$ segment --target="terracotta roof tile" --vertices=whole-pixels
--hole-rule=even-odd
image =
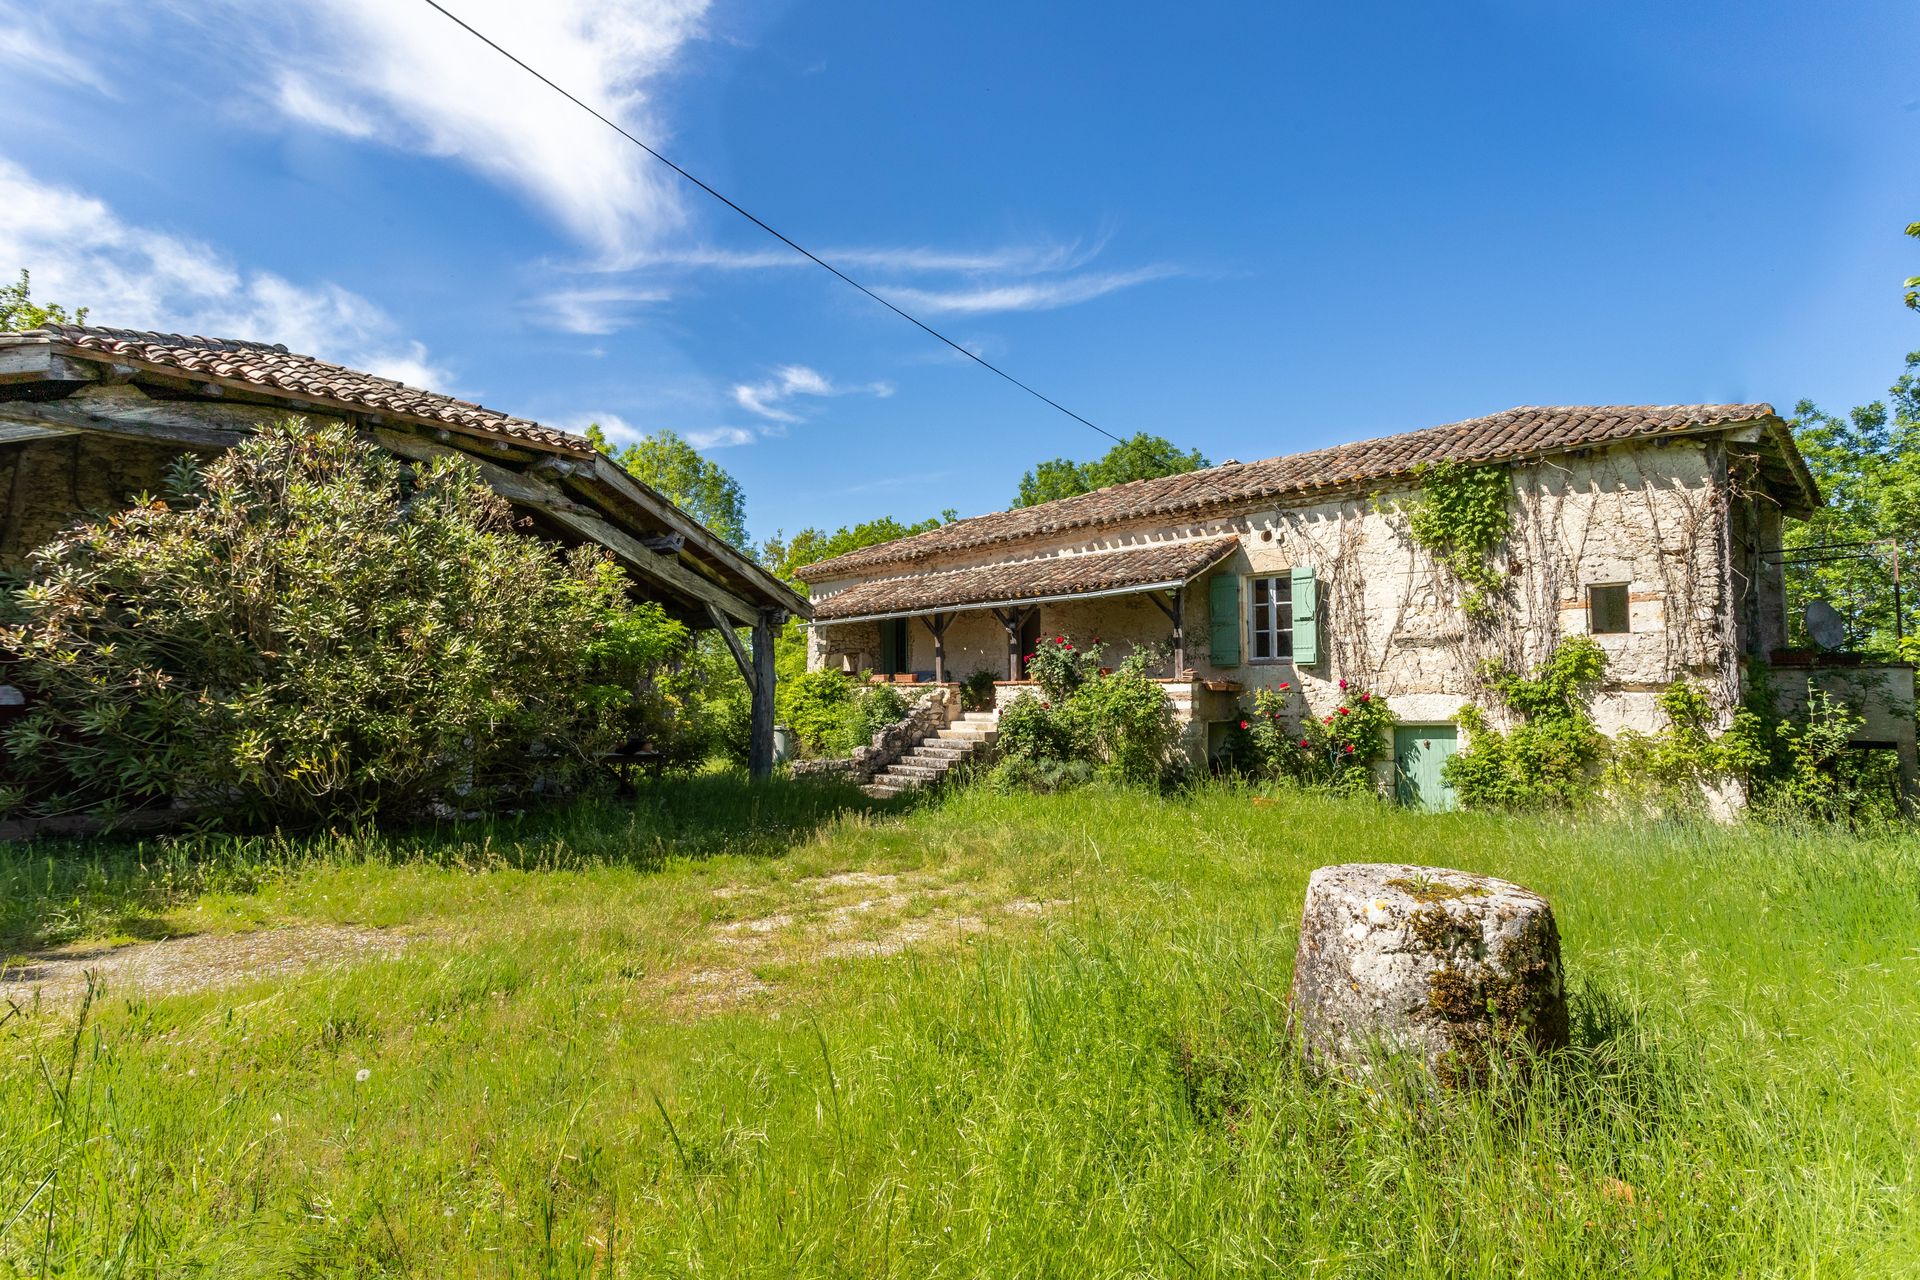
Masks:
[[[860,583],[814,602],[815,621],[831,621],[959,607],[1009,603],[1186,581],[1223,559],[1239,545],[1236,537],[1225,537],[1033,559],[939,572],[907,575]]]
[[[16,337],[45,339],[70,348],[152,366],[214,376],[305,399],[329,402],[442,424],[569,453],[589,454],[593,451],[585,438],[448,396],[291,352],[284,345],[93,326],[52,324]]]
[[[911,564],[944,553],[1158,516],[1196,515],[1208,510],[1405,477],[1418,466],[1446,461],[1492,462],[1774,417],[1770,404],[1520,407],[1492,415],[1397,435],[1249,463],[1232,463],[1195,472],[1123,484],[1043,504],[961,520],[915,536],[859,550],[801,568],[797,576],[810,582],[883,567]]]

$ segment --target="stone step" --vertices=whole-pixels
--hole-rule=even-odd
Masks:
[[[997,737],[997,730],[976,725],[959,724],[939,731],[935,736],[942,740],[975,742],[990,741]]]
[[[905,788],[878,781],[860,788],[869,798],[884,799],[901,793]]]
[[[974,749],[974,744],[949,740],[929,740],[920,744],[907,754],[911,757],[929,759],[942,759],[957,760],[971,754]]]
[[[911,778],[926,780],[937,780],[947,772],[949,766],[944,763],[937,764],[912,760],[908,759],[894,764],[879,776],[886,779]]]

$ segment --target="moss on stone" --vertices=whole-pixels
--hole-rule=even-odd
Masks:
[[[1483,887],[1475,885],[1457,885],[1424,877],[1413,878],[1399,877],[1384,881],[1387,886],[1401,890],[1422,904],[1431,904],[1445,901],[1486,896],[1488,891]]]

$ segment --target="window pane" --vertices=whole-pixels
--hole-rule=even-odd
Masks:
[[[1630,632],[1628,586],[1623,584],[1589,586],[1589,631],[1594,634],[1616,634]]]

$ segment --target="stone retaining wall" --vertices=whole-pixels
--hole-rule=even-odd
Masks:
[[[874,777],[893,765],[926,738],[952,723],[960,714],[961,694],[957,685],[902,686],[900,691],[911,696],[916,690],[920,696],[904,717],[877,730],[867,745],[855,748],[849,757],[795,760],[789,767],[794,777],[842,777],[859,784],[870,783]]]

